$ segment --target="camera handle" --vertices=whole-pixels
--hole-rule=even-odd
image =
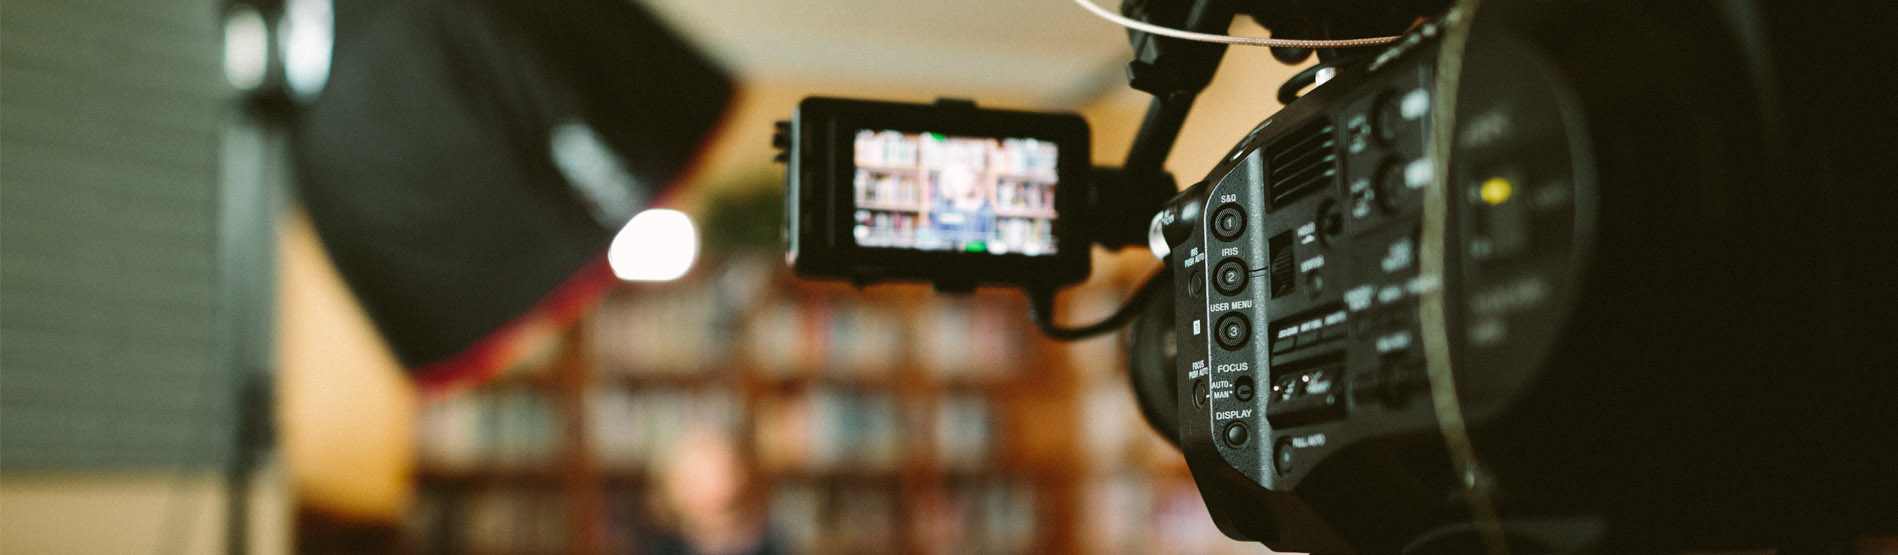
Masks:
[[[1095,168],[1088,206],[1089,219],[1097,223],[1088,231],[1094,242],[1110,249],[1145,244],[1148,222],[1177,191],[1177,184],[1163,168],[1197,94],[1207,86],[1227,46],[1220,44],[1196,42],[1130,30],[1129,36],[1136,58],[1126,66],[1130,86],[1154,95],[1121,168]],[[1055,290],[1049,286],[1028,289],[1030,319],[1046,337],[1069,342],[1096,336],[1122,328],[1143,310],[1167,269],[1163,263],[1114,314],[1101,321],[1080,327],[1065,327],[1054,323]],[[1148,22],[1202,32],[1219,32],[1229,26],[1235,14],[1229,2],[1206,0],[1126,0],[1122,13]]]
[[[1130,29],[1129,38],[1135,57],[1125,68],[1130,87],[1154,95],[1122,169],[1133,175],[1161,171],[1195,98],[1209,84],[1225,52],[1226,44],[1192,41]],[[1448,0],[1356,0],[1296,8],[1287,2],[1261,2],[1247,5],[1244,11],[1273,32],[1274,37],[1335,39],[1395,34],[1412,25],[1421,15],[1442,13],[1448,6]],[[1157,25],[1201,33],[1223,33],[1241,12],[1239,2],[1228,0],[1123,0],[1123,15]],[[1342,65],[1345,60],[1372,50],[1376,47],[1315,50],[1325,65]],[[1314,49],[1274,48],[1273,55],[1284,63],[1297,64],[1308,57]]]
[[[1095,243],[1111,249],[1141,244],[1148,237],[1146,224],[1178,191],[1176,182],[1163,168],[1197,95],[1208,85],[1227,48],[1224,44],[1190,41],[1130,29],[1129,40],[1136,56],[1126,67],[1130,87],[1154,94],[1121,169],[1095,168],[1087,209],[1094,228],[1087,231]],[[1238,13],[1234,2],[1221,0],[1125,0],[1121,12],[1130,17],[1162,26],[1215,34],[1226,30]],[[1069,342],[1113,331],[1131,321],[1143,308],[1168,268],[1164,264],[1112,315],[1098,323],[1072,328],[1053,323],[1054,288],[1030,288],[1030,319],[1045,336]],[[1327,37],[1342,33],[1357,33],[1372,29],[1402,28],[1401,17],[1369,17],[1326,12],[1298,19],[1309,27],[1315,18],[1318,29],[1304,29]],[[1274,53],[1289,64],[1304,59],[1310,52],[1294,49]],[[1273,25],[1289,31],[1295,31],[1291,25]],[[1442,0],[1416,0],[1428,4]],[[1109,225],[1132,221],[1134,225]]]
[[[1132,31],[1129,35],[1136,57],[1126,68],[1130,86],[1154,95],[1121,168],[1095,168],[1088,207],[1089,219],[1099,223],[1089,230],[1094,242],[1110,249],[1145,244],[1148,222],[1178,190],[1174,179],[1163,168],[1197,94],[1206,87],[1226,49],[1224,44],[1202,43]],[[1163,279],[1154,279],[1168,270],[1163,263],[1114,314],[1097,323],[1071,328],[1053,323],[1055,289],[1046,287],[1028,289],[1030,319],[1045,336],[1064,341],[1084,339],[1119,329],[1138,315]],[[1202,32],[1223,32],[1235,16],[1231,3],[1211,0],[1127,0],[1122,13],[1153,23]],[[1108,221],[1125,224],[1109,227]]]
[[[1178,191],[1177,183],[1163,168],[1197,95],[1208,85],[1225,52],[1226,45],[1185,40],[1129,30],[1129,39],[1136,57],[1126,67],[1129,86],[1154,95],[1121,168],[1095,168],[1087,210],[1095,228],[1088,230],[1095,243],[1111,249],[1143,244],[1147,239],[1147,223]],[[1200,32],[1223,32],[1237,15],[1233,2],[1214,0],[1126,0],[1122,10],[1128,16],[1156,24]],[[1164,264],[1112,316],[1094,324],[1071,328],[1053,323],[1055,291],[1051,288],[1029,289],[1030,318],[1045,336],[1069,342],[1117,330],[1133,319],[1145,306],[1167,268]],[[1129,225],[1112,225],[1108,222],[1133,222]]]
[[[1125,68],[1130,87],[1154,95],[1122,168],[1123,172],[1136,176],[1163,173],[1163,165],[1177,138],[1182,124],[1196,97],[1209,83],[1226,50],[1226,45],[1192,41],[1129,30],[1129,38],[1135,57]],[[1231,2],[1208,0],[1126,0],[1122,10],[1128,16],[1156,24],[1199,32],[1224,32],[1236,15]]]

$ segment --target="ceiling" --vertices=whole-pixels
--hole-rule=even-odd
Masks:
[[[849,83],[898,83],[910,87],[939,90],[946,94],[1007,92],[1045,105],[1071,107],[1106,90],[1125,87],[1121,68],[1131,55],[1121,28],[1093,16],[1067,0],[646,0],[646,4],[744,78]]]

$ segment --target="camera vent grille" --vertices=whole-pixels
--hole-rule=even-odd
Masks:
[[[1319,119],[1286,134],[1267,147],[1268,165],[1268,193],[1274,206],[1280,206],[1335,182],[1337,174],[1337,158],[1334,128],[1329,119]]]

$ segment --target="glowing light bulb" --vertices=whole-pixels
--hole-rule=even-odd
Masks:
[[[697,254],[698,240],[695,229],[689,217],[679,211],[664,209],[650,209],[635,215],[615,237],[608,250],[608,262],[619,279],[631,281],[670,281],[683,276],[689,269]]]

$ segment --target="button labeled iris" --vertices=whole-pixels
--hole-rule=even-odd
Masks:
[[[1237,258],[1227,258],[1216,264],[1214,272],[1214,286],[1217,291],[1226,295],[1236,295],[1244,290],[1247,284],[1248,276],[1248,271],[1243,261]]]

